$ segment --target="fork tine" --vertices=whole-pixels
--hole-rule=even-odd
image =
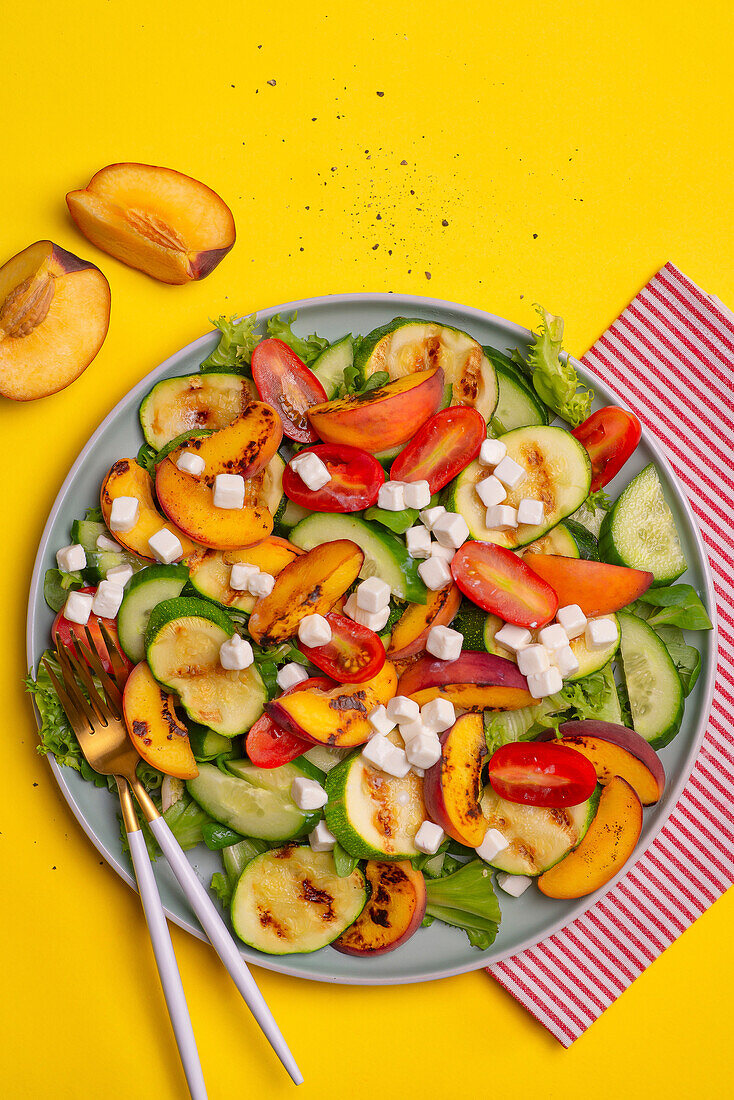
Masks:
[[[80,680],[86,689],[91,705],[100,720],[106,724],[107,720],[113,715],[105,700],[98,690],[85,659],[82,651],[78,644],[78,639],[72,636],[70,645],[67,650],[67,656],[78,680]]]
[[[94,731],[95,722],[99,717],[103,721],[107,720],[90,707],[75,677],[73,666],[68,650],[59,641],[56,652],[61,667],[64,683],[67,693],[76,707],[83,715],[87,721],[92,731]]]
[[[100,621],[100,630],[106,646],[112,667],[112,671],[115,682],[121,692],[127,678],[127,666],[120,649],[118,642],[113,636],[104,622]],[[86,632],[89,634],[88,627]]]
[[[76,646],[82,658],[91,666],[100,682],[105,700],[110,710],[116,718],[122,718],[122,696],[117,684],[111,679],[104,669],[96,649],[90,647],[80,638],[76,636]]]
[[[85,725],[84,717],[79,713],[78,709],[67,692],[65,686],[65,679],[63,686],[53,671],[47,660],[43,658],[43,663],[45,668],[61,702],[63,708],[78,738],[80,739],[89,733]]]

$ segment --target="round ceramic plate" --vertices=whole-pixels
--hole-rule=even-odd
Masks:
[[[517,900],[501,894],[502,922],[494,947],[483,952],[471,947],[463,932],[437,922],[419,932],[396,952],[369,959],[354,958],[327,948],[309,955],[269,956],[241,946],[242,954],[250,961],[266,968],[309,979],[349,984],[388,984],[426,981],[479,968],[512,955],[562,928],[588,908],[614,884],[614,879],[601,891],[575,902],[552,901],[533,888]],[[34,667],[49,642],[52,616],[43,599],[44,570],[55,565],[55,549],[68,543],[70,522],[98,501],[102,477],[116,458],[135,455],[142,441],[138,418],[139,403],[152,386],[161,379],[193,372],[216,345],[219,335],[211,332],[176,353],[135,386],[102,423],[82,451],[61,488],[43,533],[31,583],[27,637],[28,663]],[[261,322],[276,313],[298,310],[296,329],[301,334],[316,332],[332,341],[347,332],[365,334],[399,315],[435,320],[470,332],[479,342],[501,349],[525,348],[533,341],[529,331],[479,310],[432,299],[393,294],[352,294],[321,297],[282,305],[260,313]],[[665,823],[689,773],[703,735],[711,699],[715,666],[714,631],[695,639],[702,653],[702,675],[687,702],[682,731],[661,754],[669,779],[662,802],[645,812],[644,827],[636,854],[638,859]],[[686,578],[702,595],[712,613],[715,606],[710,572],[694,518],[681,486],[654,439],[645,431],[640,446],[610,490],[612,497],[647,463],[654,461],[661,476],[665,495],[672,509],[689,566]],[[131,886],[135,886],[127,859],[121,855],[117,798],[85,781],[71,768],[61,768],[49,757],[56,780],[74,815],[106,861]],[[163,858],[154,865],[163,903],[170,918],[199,938],[204,938],[198,924]],[[202,880],[208,885],[212,872],[221,866],[219,855],[200,846],[188,855]],[[576,365],[585,381],[593,385],[599,404],[619,403],[614,393]]]

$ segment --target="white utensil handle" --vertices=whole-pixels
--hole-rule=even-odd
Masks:
[[[265,1001],[235,943],[213,902],[163,818],[158,816],[149,822],[152,831],[172,869],[174,874],[198,918],[204,931],[265,1035],[295,1084],[303,1083],[303,1077]]]
[[[188,1086],[192,1100],[207,1100],[207,1093],[186,1000],[168,926],[163,909],[143,834],[139,829],[127,834],[136,878],[161,982]]]

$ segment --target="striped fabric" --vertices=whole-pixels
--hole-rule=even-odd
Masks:
[[[706,737],[685,790],[661,833],[629,873],[601,900],[564,930],[510,959],[492,966],[488,972],[521,1002],[565,1047],[570,1046],[658,955],[703,913],[734,881],[734,552],[734,469],[732,443],[734,432],[734,314],[702,291],[670,263],[665,265],[581,360],[620,396],[662,443],[696,513],[713,572],[719,624],[719,663],[716,689]]]

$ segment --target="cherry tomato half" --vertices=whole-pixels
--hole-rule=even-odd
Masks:
[[[456,553],[451,563],[452,574],[459,589],[478,606],[497,615],[505,621],[528,628],[535,628],[545,625],[554,617],[558,607],[558,599],[552,587],[510,550],[490,543],[467,541]]]
[[[247,755],[253,765],[264,768],[276,768],[288,763],[313,747],[313,743],[288,732],[277,726],[267,714],[263,714],[253,725],[246,736],[245,749]],[[328,690],[335,686],[334,682],[326,677],[312,677],[299,683],[282,693],[284,696],[313,688]]]
[[[596,491],[613,479],[635,450],[641,438],[641,424],[634,414],[616,406],[607,406],[596,411],[575,429],[571,433],[586,449],[590,456],[592,471],[591,492]]]
[[[579,805],[590,797],[597,783],[596,771],[590,760],[574,749],[553,743],[518,743],[506,744],[495,751],[489,762],[489,781],[494,791],[502,798],[511,802],[550,808],[557,808]]]
[[[362,510],[376,503],[380,487],[385,481],[385,472],[379,462],[374,456],[359,448],[343,444],[323,444],[302,449],[298,455],[312,452],[326,464],[332,479],[319,490],[310,490],[289,463],[283,472],[283,492],[295,503],[316,512],[335,512],[344,513]]]
[[[443,488],[476,457],[487,434],[487,429],[483,418],[477,410],[468,406],[452,406],[436,413],[420,428],[413,438],[392,463],[390,474],[391,480],[402,481],[428,480],[432,495]]]
[[[108,632],[116,642],[118,641],[117,626],[115,619],[104,618],[91,614],[86,626],[69,621],[65,618],[62,609],[57,615],[52,625],[51,635],[54,642],[58,639],[65,648],[71,648],[73,635],[77,637],[88,647],[89,641],[86,632],[88,628],[101,663],[106,672],[112,673],[112,665],[107,647],[100,629],[100,623],[104,623]],[[86,587],[77,590],[84,594],[95,595],[96,587]],[[130,671],[132,666],[123,654],[126,670]]]
[[[251,364],[253,378],[261,400],[275,409],[281,417],[284,434],[289,438],[302,443],[315,442],[318,438],[307,417],[307,411],[311,406],[327,401],[326,392],[315,374],[310,370],[287,344],[275,338],[269,338],[260,342],[253,352]]]
[[[331,612],[325,616],[332,630],[332,640],[325,645],[312,648],[299,643],[299,649],[314,664],[332,678],[342,683],[360,683],[376,675],[385,664],[385,649],[378,635],[368,628],[343,615]]]

